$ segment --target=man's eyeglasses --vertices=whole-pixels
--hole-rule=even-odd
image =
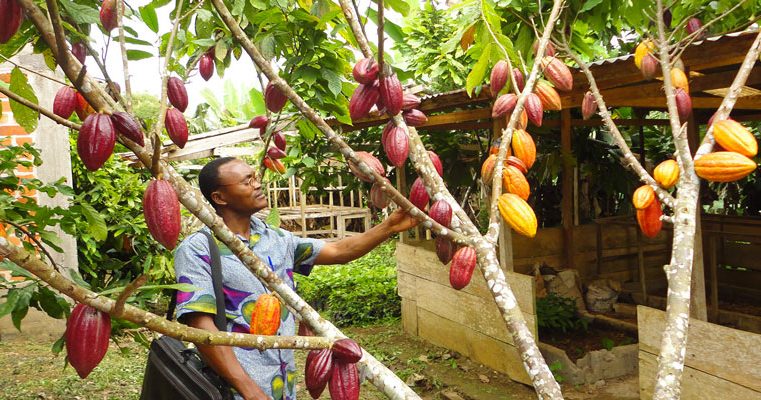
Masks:
[[[253,187],[257,181],[257,178],[254,174],[250,177],[245,179],[245,180],[235,183],[224,184],[220,184],[217,186],[221,186],[242,185],[247,185]]]

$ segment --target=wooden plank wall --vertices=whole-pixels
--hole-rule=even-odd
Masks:
[[[761,399],[761,365],[758,361],[761,357],[761,335],[733,329],[690,318],[684,374],[682,380],[682,400],[702,399],[739,399],[748,400]],[[653,390],[662,331],[665,327],[665,312],[644,306],[637,306],[639,334],[639,379],[641,399],[651,399]]]
[[[438,260],[433,249],[433,241],[398,243],[396,251],[398,284],[398,290],[402,300],[402,323],[405,331],[425,339],[434,344],[453,350],[494,369],[505,373],[514,380],[527,384],[532,384],[525,371],[519,354],[481,274],[477,270],[467,288],[459,291],[452,289],[449,283],[449,269]],[[507,271],[506,277],[514,292],[525,319],[536,338],[537,331],[533,277]]]

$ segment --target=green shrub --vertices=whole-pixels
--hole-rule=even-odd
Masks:
[[[395,242],[388,241],[361,258],[345,265],[316,266],[308,277],[296,275],[297,291],[307,302],[333,322],[339,325],[362,325],[400,317],[401,304],[397,292],[396,264],[394,254]]]
[[[575,330],[582,329],[586,331],[588,323],[586,319],[579,317],[576,311],[576,304],[574,299],[559,296],[554,293],[549,293],[546,297],[537,299],[536,303],[537,319],[538,326],[541,328],[560,330],[565,333],[568,330]]]

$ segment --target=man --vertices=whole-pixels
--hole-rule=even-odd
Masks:
[[[419,222],[400,209],[394,212],[383,222],[364,233],[333,242],[298,237],[288,232],[267,226],[252,215],[267,206],[266,197],[253,169],[242,160],[228,157],[214,160],[202,168],[199,177],[199,188],[231,231],[241,240],[286,283],[294,287],[293,272],[308,275],[315,264],[330,264],[345,263],[360,257],[394,234],[414,227]],[[287,400],[295,399],[295,365],[292,350],[260,350],[225,346],[197,346],[209,365],[238,391],[235,398]],[[184,239],[175,252],[175,269],[178,282],[192,284],[200,289],[193,292],[177,292],[177,318],[191,326],[217,332],[213,319],[216,307],[211,275],[208,238],[199,231]],[[228,331],[248,333],[252,310],[258,297],[268,291],[260,282],[223,243],[217,242],[220,249]],[[294,335],[296,325],[293,317],[284,306],[278,335]]]

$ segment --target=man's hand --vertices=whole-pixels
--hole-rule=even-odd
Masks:
[[[394,233],[399,233],[410,229],[418,225],[420,222],[419,220],[413,217],[407,212],[401,209],[395,209],[384,222],[387,224],[387,228]]]

